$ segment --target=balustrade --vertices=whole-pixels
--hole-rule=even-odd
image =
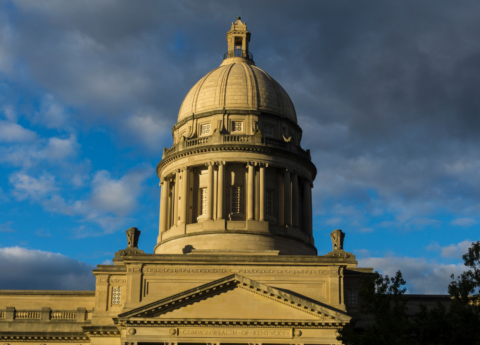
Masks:
[[[213,144],[221,144],[246,143],[264,146],[274,147],[289,150],[310,160],[311,159],[309,153],[294,143],[288,143],[283,140],[267,137],[263,137],[261,142],[255,141],[255,137],[252,135],[237,135],[225,134],[220,136],[218,140],[215,140],[211,137],[204,137],[186,140],[183,148],[178,144],[173,146],[167,150],[165,150],[166,155],[169,155],[187,148],[205,145],[211,145],[213,140]]]
[[[225,135],[224,138],[224,142],[250,142],[250,139],[254,136],[240,135]]]
[[[15,319],[40,319],[41,317],[41,311],[15,311]]]
[[[51,314],[51,319],[68,319],[72,320],[76,318],[76,312],[72,311],[52,311]]]

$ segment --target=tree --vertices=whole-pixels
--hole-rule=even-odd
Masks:
[[[408,300],[404,295],[406,288],[402,287],[406,284],[400,271],[398,271],[394,277],[383,276],[377,272],[370,275],[365,275],[362,279],[362,283],[359,295],[361,303],[359,307],[361,314],[363,314],[369,322],[368,326],[364,328],[362,332],[357,332],[351,325],[339,330],[337,340],[341,340],[344,344],[361,345],[381,345],[388,344],[397,345],[406,344],[411,345],[410,341],[412,330],[412,326],[407,314],[408,309],[407,306]]]
[[[358,331],[350,325],[338,331],[339,335],[337,339],[346,344],[356,345],[379,344],[437,345],[452,345],[463,344],[480,345],[480,241],[473,243],[463,258],[465,264],[469,269],[456,278],[452,275],[452,281],[447,288],[452,299],[448,306],[439,302],[433,308],[428,308],[424,305],[419,305],[419,311],[410,317],[408,313],[408,296],[404,295],[406,289],[402,287],[406,284],[399,270],[394,278],[384,277],[377,272],[363,277],[360,293],[360,311],[370,323],[362,330]]]

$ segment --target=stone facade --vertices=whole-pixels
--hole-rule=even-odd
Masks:
[[[177,124],[173,127],[173,147],[166,149],[156,171],[161,183],[159,234],[153,254],[146,254],[137,247],[140,230],[132,228],[127,231],[127,248],[116,253],[113,265],[99,265],[93,272],[96,278],[96,291],[0,291],[0,342],[7,344],[128,344],[153,343],[178,344],[337,344],[336,330],[358,317],[358,291],[360,274],[373,272],[371,268],[358,268],[355,256],[343,249],[344,233],[337,229],[332,234],[333,252],[318,257],[312,234],[312,187],[317,172],[308,152],[300,147],[302,133],[293,104],[286,92],[274,79],[255,65],[248,46],[250,34],[239,17],[227,34],[228,50],[221,65],[201,79],[188,93],[180,108]]]

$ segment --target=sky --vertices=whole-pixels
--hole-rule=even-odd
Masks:
[[[361,267],[371,267],[389,276],[401,269],[411,294],[446,294],[450,276],[464,271],[462,256],[480,233],[480,20],[480,1],[392,1],[162,1],[90,0],[80,1],[0,1],[0,262],[0,289],[94,289],[93,267],[111,262],[115,252],[126,247],[125,229],[134,226],[142,231],[138,247],[152,254],[158,233],[159,189],[155,168],[162,155],[163,148],[172,146],[171,128],[175,125],[181,102],[193,84],[220,64],[227,48],[226,33],[239,15],[252,33],[250,47],[256,64],[278,81],[292,98],[303,133],[302,147],[310,150],[318,171],[313,190],[314,238],[320,256],[332,250],[329,232],[341,228],[346,234],[344,249],[355,254]]]

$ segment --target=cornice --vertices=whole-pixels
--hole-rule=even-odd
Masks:
[[[299,162],[308,168],[312,174],[312,181],[315,179],[317,172],[315,165],[309,160],[294,152],[273,147],[259,145],[239,144],[240,143],[231,144],[225,143],[221,145],[211,145],[199,146],[173,153],[167,156],[159,162],[156,168],[157,174],[160,178],[160,173],[166,165],[179,159],[201,153],[206,153],[228,151],[246,151],[278,156],[283,157]]]

